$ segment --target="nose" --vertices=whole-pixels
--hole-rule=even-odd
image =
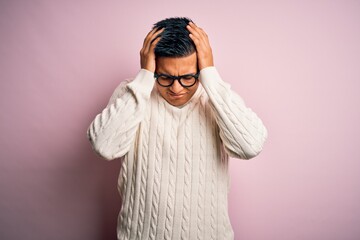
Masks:
[[[175,80],[173,84],[170,86],[170,90],[174,93],[176,94],[181,92],[183,89],[183,88],[179,82],[178,80]]]

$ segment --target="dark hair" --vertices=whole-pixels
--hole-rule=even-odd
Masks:
[[[152,29],[156,28],[160,28],[165,27],[164,31],[160,34],[161,38],[157,44],[155,48],[155,56],[159,57],[163,56],[164,57],[185,57],[191,54],[196,51],[195,44],[189,36],[189,32],[186,27],[190,21],[193,22],[191,19],[184,17],[174,17],[170,18],[167,18],[156,23],[154,25]]]

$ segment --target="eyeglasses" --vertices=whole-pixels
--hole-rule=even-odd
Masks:
[[[188,74],[179,76],[175,76],[163,74],[160,74],[154,73],[154,79],[155,77],[157,81],[160,86],[165,87],[170,87],[172,84],[173,86],[174,81],[177,80],[179,81],[180,85],[186,88],[190,87],[194,85],[198,79],[199,75],[199,72],[195,73],[197,74]]]

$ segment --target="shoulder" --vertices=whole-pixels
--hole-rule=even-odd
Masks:
[[[112,94],[107,105],[108,106],[112,104],[116,99],[122,96],[128,91],[127,88],[127,84],[128,84],[135,79],[133,78],[129,78],[125,79],[118,84]]]
[[[134,80],[134,78],[128,78],[126,79],[125,79],[118,84],[115,89],[113,93],[113,94],[116,93],[120,93],[127,90],[126,89],[127,84],[128,84]]]

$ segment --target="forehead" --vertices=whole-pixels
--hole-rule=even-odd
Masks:
[[[191,73],[196,73],[197,67],[197,56],[195,51],[194,53],[188,56],[184,57],[158,57],[156,60],[156,72],[161,73],[163,73],[173,75],[181,75]]]

